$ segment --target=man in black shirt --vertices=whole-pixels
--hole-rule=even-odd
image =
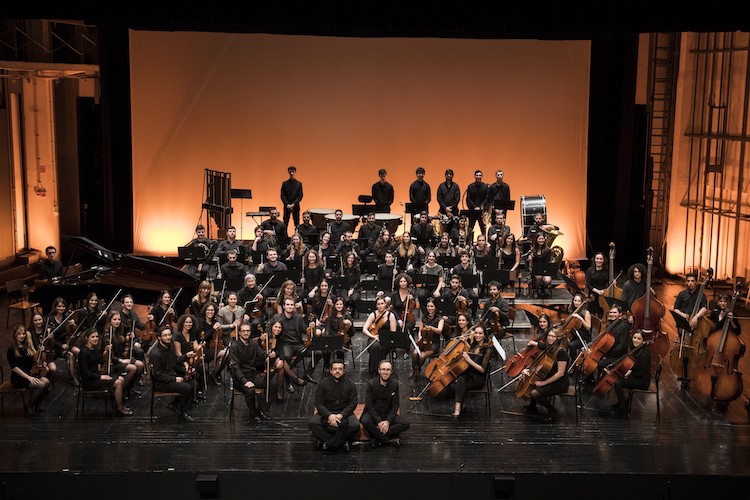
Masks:
[[[496,170],[496,182],[489,187],[487,197],[488,203],[494,207],[497,202],[502,201],[508,201],[511,199],[510,194],[510,188],[508,184],[503,181],[504,174],[502,170]],[[505,215],[506,210],[503,210],[503,214]]]
[[[293,368],[304,359],[307,352],[307,348],[304,344],[304,338],[307,326],[302,315],[295,312],[295,301],[291,298],[285,298],[282,304],[283,312],[273,317],[271,323],[278,320],[282,326],[282,331],[280,335],[281,351],[284,360]],[[307,372],[307,367],[305,367],[304,374],[304,379],[312,383],[317,383]],[[294,386],[290,383],[288,388],[289,392],[294,392]],[[291,359],[296,356],[295,361]]]
[[[697,276],[694,272],[686,274],[686,284],[687,288],[679,293],[675,300],[673,312],[688,321],[691,329],[695,329],[700,321],[708,312],[706,295],[700,289],[698,285]],[[673,352],[675,356],[680,356],[682,363],[682,374],[678,374],[678,380],[680,380],[682,390],[686,390],[689,383],[689,378],[688,369],[690,364],[689,359],[692,354],[690,349],[696,343],[689,340],[692,335],[692,330],[688,331],[678,327],[679,340],[681,345],[676,345]]]
[[[454,171],[448,168],[445,172],[445,182],[441,183],[438,188],[436,197],[439,205],[439,212],[443,217],[443,231],[450,234],[457,219],[459,211],[458,207],[461,199],[461,194],[459,186],[453,182]]]
[[[378,173],[380,180],[372,185],[371,193],[377,213],[390,213],[390,207],[394,200],[394,189],[392,185],[386,181],[386,177],[387,173],[385,169],[380,169]]]
[[[319,228],[311,223],[311,213],[307,210],[302,213],[303,223],[295,228],[298,233],[307,247],[311,248],[319,244]]]
[[[38,267],[38,271],[42,280],[50,280],[56,277],[62,277],[64,269],[62,263],[56,259],[57,251],[54,246],[47,246],[45,252],[47,259],[40,260]]]
[[[399,383],[391,378],[393,367],[391,361],[384,359],[378,364],[378,377],[371,379],[367,384],[365,401],[366,405],[361,420],[362,425],[367,431],[371,437],[370,446],[375,447],[386,445],[396,447],[400,446],[399,435],[410,428],[410,424],[402,420],[398,414],[399,406]]]
[[[626,353],[631,342],[630,335],[630,331],[631,325],[628,320],[623,314],[623,309],[621,305],[617,304],[613,304],[608,313],[608,326],[614,324],[610,329],[615,339],[612,346],[599,363],[599,377],[605,374],[603,369],[609,365],[617,361],[620,357]]]
[[[245,265],[238,261],[238,254],[236,250],[230,250],[228,253],[228,261],[220,267],[220,278],[226,280],[241,282],[247,273],[247,270]],[[227,291],[237,291],[230,288],[227,288]]]
[[[220,242],[217,247],[214,255],[219,258],[220,265],[226,263],[228,259],[228,253],[232,250],[236,251],[240,261],[244,260],[246,256],[246,250],[244,246],[240,241],[236,239],[236,226],[229,226],[226,231],[226,239]]]
[[[486,226],[483,219],[483,209],[487,199],[489,186],[482,181],[483,174],[481,170],[474,171],[475,182],[470,184],[467,188],[466,198],[466,202],[469,212],[469,217],[468,228],[469,232],[473,231],[475,224],[478,220],[482,236],[486,234]]]
[[[427,211],[422,211],[419,215],[419,221],[414,224],[411,228],[411,236],[415,239],[414,243],[417,245],[420,255],[423,255],[434,247],[436,238],[434,231],[434,226],[430,223]]]
[[[371,253],[374,249],[375,243],[382,229],[382,227],[376,224],[376,220],[375,213],[372,212],[367,214],[367,221],[359,230],[359,239],[362,243],[366,241],[366,247],[364,244],[361,248],[360,258],[363,260],[367,254]]]
[[[317,439],[320,446],[324,451],[336,451],[342,448],[347,452],[349,448],[349,442],[359,431],[359,421],[354,414],[358,398],[355,384],[345,375],[345,364],[341,359],[332,360],[330,371],[330,377],[325,377],[318,386],[315,393],[315,407],[318,413],[312,417],[308,423],[309,428]]]
[[[335,220],[328,223],[328,228],[331,235],[331,239],[330,241],[332,245],[338,245],[342,239],[345,232],[352,229],[347,222],[343,221],[343,213],[341,209],[336,209],[334,213]]]
[[[287,226],[283,221],[278,220],[279,212],[276,208],[272,208],[269,213],[269,218],[261,223],[261,227],[266,234],[273,235],[276,240],[277,247],[285,249],[288,244]]]
[[[187,413],[191,405],[196,384],[195,380],[188,380],[176,374],[177,363],[181,364],[188,360],[188,355],[184,354],[178,358],[172,340],[172,330],[170,326],[161,326],[158,331],[158,340],[149,351],[149,361],[153,367],[153,389],[162,392],[173,392],[181,394],[167,407],[178,414],[183,421],[193,422],[193,417]]]
[[[424,181],[425,173],[425,169],[422,167],[418,167],[416,171],[417,179],[410,185],[409,196],[412,207],[412,215],[424,211],[429,211],[429,203],[431,200],[431,189],[429,184]]]
[[[288,227],[289,220],[291,214],[296,228],[299,224],[300,204],[303,197],[303,192],[302,183],[295,178],[297,168],[291,165],[288,169],[289,179],[283,182],[281,188],[281,200],[284,207],[283,223]]]
[[[216,266],[212,264],[214,255],[217,245],[215,241],[205,237],[206,230],[204,225],[200,224],[195,228],[196,237],[184,246],[196,248],[202,250],[203,255],[199,258],[188,261],[184,271],[197,277],[202,280],[215,277],[217,271]]]
[[[229,352],[229,365],[233,378],[234,388],[242,392],[249,410],[250,422],[256,423],[263,419],[268,418],[256,404],[255,388],[266,388],[266,365],[277,357],[273,350],[268,354],[261,348],[258,342],[250,339],[251,333],[251,324],[244,323],[240,326],[239,335],[239,340],[231,345]]]

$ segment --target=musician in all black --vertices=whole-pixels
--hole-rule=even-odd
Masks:
[[[687,288],[679,293],[675,301],[673,310],[679,315],[683,317],[690,322],[691,328],[695,328],[698,324],[698,320],[708,312],[707,305],[707,300],[705,294],[701,292],[697,282],[697,275],[694,273],[688,273],[686,276],[686,282]],[[691,317],[692,312],[695,307],[696,302],[698,302],[697,313]]]
[[[461,197],[461,192],[459,186],[453,182],[454,173],[452,169],[445,170],[445,181],[439,185],[436,196],[439,206],[439,213],[449,222],[443,225],[443,232],[450,233],[459,214],[459,205]]]
[[[498,319],[500,326],[505,327],[509,325],[509,303],[501,294],[501,286],[499,282],[493,280],[488,285],[488,300],[485,306],[485,311],[490,314],[494,314]]]
[[[623,308],[619,304],[615,304],[609,309],[607,328],[610,328],[615,340],[612,346],[599,363],[599,377],[603,375],[603,368],[619,358],[626,353],[630,342],[630,330],[631,326],[623,312]]]
[[[484,206],[487,201],[489,186],[482,181],[483,174],[481,170],[475,170],[474,174],[475,182],[470,184],[467,188],[466,195],[466,204],[470,213],[469,215],[468,226],[469,233],[472,233],[476,222],[479,222],[480,230],[482,235],[486,234],[486,227],[483,218],[483,212]]]
[[[495,207],[497,202],[511,200],[510,189],[509,185],[503,180],[504,174],[502,170],[496,170],[496,182],[489,186],[487,196],[487,201],[491,206]],[[505,211],[503,208],[502,212],[505,216]]]
[[[307,247],[311,248],[319,243],[319,228],[311,223],[311,213],[306,209],[302,214],[303,223],[298,226],[295,226],[295,230],[300,236]]]
[[[302,362],[306,354],[307,348],[304,343],[307,326],[302,315],[296,312],[296,305],[294,299],[286,297],[283,301],[283,312],[273,317],[271,321],[279,321],[282,326],[282,332],[279,339],[281,344],[283,359],[293,368],[300,362]],[[307,367],[304,368],[304,379],[313,383],[317,382],[307,373]],[[290,383],[288,388],[289,392],[294,392],[294,388]],[[295,357],[294,361],[291,359]]]
[[[727,294],[721,293],[718,298],[717,307],[712,310],[710,314],[709,319],[716,325],[716,329],[720,330],[724,328],[725,322],[729,321],[729,331],[738,336],[741,334],[741,324],[734,315],[733,312],[728,310],[730,298]]]
[[[228,255],[231,250],[237,251],[238,260],[244,263],[246,256],[246,249],[242,243],[242,242],[236,239],[237,232],[235,226],[229,226],[226,231],[226,239],[218,243],[215,253],[215,256],[219,258],[220,265],[226,263],[228,259]]]
[[[221,265],[220,275],[222,279],[230,281],[242,281],[242,280],[248,271],[246,267],[238,258],[238,252],[235,250],[230,250],[227,255],[227,262]]]
[[[637,263],[630,266],[628,270],[628,280],[624,283],[620,300],[624,303],[628,311],[634,302],[641,297],[645,295],[646,291],[646,267],[639,263]]]
[[[457,274],[453,274],[450,279],[450,285],[444,288],[440,297],[443,303],[449,303],[455,305],[458,312],[468,312],[468,308],[470,304],[469,292],[462,285],[461,277]],[[446,320],[447,324],[451,326],[455,325],[456,317],[453,315],[447,315]]]
[[[398,448],[400,444],[400,434],[410,428],[410,424],[406,422],[398,415],[399,405],[399,383],[392,377],[393,365],[390,360],[382,360],[378,366],[378,377],[372,379],[368,382],[366,387],[365,408],[362,415],[361,423],[371,436],[370,445],[374,447],[385,445]]]
[[[30,397],[25,411],[32,415],[41,412],[46,411],[41,405],[42,400],[47,393],[50,383],[49,379],[40,373],[32,374],[36,362],[37,354],[30,333],[26,331],[23,325],[18,325],[12,330],[11,343],[7,351],[7,359],[11,369],[10,380],[13,387],[29,389]]]
[[[453,419],[459,419],[463,408],[464,397],[467,391],[481,388],[487,383],[488,377],[488,371],[493,351],[491,345],[487,340],[484,329],[480,324],[473,328],[473,332],[468,339],[470,345],[468,350],[464,351],[461,355],[468,364],[468,368],[457,377],[453,385],[455,395],[454,400],[454,406]]]
[[[396,263],[395,253],[392,251],[386,251],[384,257],[384,262],[377,267],[376,280],[388,281],[391,283],[390,287],[391,291],[394,287],[395,278],[399,271],[399,269]]]
[[[38,266],[38,272],[40,276],[40,279],[47,280],[51,280],[57,277],[62,277],[64,270],[64,268],[60,260],[56,260],[57,250],[54,246],[47,246],[45,252],[47,259],[40,260]]]
[[[644,344],[644,339],[642,331],[636,331],[632,336],[631,342],[630,355],[636,360],[631,369],[615,382],[613,387],[617,397],[617,403],[613,405],[620,416],[626,415],[628,407],[628,399],[626,398],[624,389],[635,389],[646,390],[650,385],[651,377],[650,373],[651,365],[651,352],[649,346]]]
[[[422,167],[417,167],[416,174],[417,179],[410,185],[409,192],[409,196],[412,207],[412,213],[419,213],[423,211],[429,211],[429,204],[431,200],[431,189],[429,184],[424,181],[425,173],[425,169]]]
[[[394,200],[394,189],[392,185],[386,181],[387,170],[383,169],[378,170],[379,181],[372,185],[371,192],[372,197],[375,204],[376,211],[380,213],[390,213],[390,207]]]
[[[332,361],[330,372],[331,377],[324,377],[315,392],[315,405],[317,412],[307,424],[318,441],[318,446],[324,451],[337,451],[342,448],[347,452],[349,448],[349,442],[359,431],[359,421],[354,414],[357,403],[357,393],[355,384],[345,375],[345,363],[341,360]]]
[[[214,277],[217,271],[215,267],[212,263],[217,244],[214,240],[206,238],[206,230],[204,225],[200,224],[195,228],[196,237],[185,245],[187,247],[199,248],[203,255],[193,260],[189,260],[184,270],[189,274],[193,275],[203,280],[209,277]]]
[[[420,254],[423,255],[434,247],[436,238],[434,230],[434,226],[430,223],[428,214],[425,210],[419,213],[419,221],[411,226],[410,234],[414,238],[414,242],[417,247]]]
[[[271,351],[267,354],[256,341],[251,340],[251,326],[245,323],[240,326],[238,341],[233,343],[229,350],[229,365],[235,388],[243,393],[249,412],[250,423],[256,423],[263,419],[268,418],[256,403],[255,388],[266,388],[266,365],[276,358],[276,352]]]
[[[278,219],[279,212],[276,208],[272,208],[269,213],[269,219],[262,222],[260,226],[267,235],[275,237],[278,248],[285,248],[288,244],[288,240],[287,227],[285,223]]]
[[[102,352],[99,347],[100,343],[100,333],[94,328],[89,328],[83,332],[83,343],[78,358],[78,362],[81,386],[87,390],[111,389],[116,405],[116,412],[118,416],[129,416],[133,414],[131,410],[123,404],[124,378],[118,374],[109,375],[105,373],[102,375],[103,361]]]
[[[158,341],[154,343],[149,353],[149,359],[153,367],[153,381],[154,389],[163,392],[175,392],[181,394],[167,407],[178,414],[183,421],[192,422],[193,418],[188,412],[191,408],[195,386],[195,379],[187,380],[183,377],[176,374],[176,366],[187,360],[187,355],[177,356],[172,340],[172,328],[168,326],[161,326],[158,330]]]
[[[604,313],[598,303],[598,297],[604,294],[609,284],[609,275],[606,260],[602,252],[596,252],[591,260],[591,264],[585,273],[586,281],[586,287],[593,298],[589,306],[590,313],[601,317]]]
[[[359,260],[361,254],[359,244],[353,240],[353,235],[350,229],[344,232],[343,237],[336,247],[335,252],[336,255],[342,258],[349,253],[354,253]]]
[[[340,209],[336,209],[334,213],[335,221],[328,221],[328,229],[331,235],[331,244],[335,249],[343,239],[344,234],[348,231],[352,231],[353,230],[346,221],[343,221],[343,211]]]
[[[420,345],[420,351],[412,350],[412,368],[411,377],[416,378],[420,375],[422,366],[429,357],[440,352],[441,338],[445,323],[443,316],[437,313],[436,300],[433,298],[428,298],[423,308],[423,313],[421,316],[415,341]],[[429,346],[425,345],[429,342]]]
[[[366,242],[366,245],[363,243],[360,253],[360,259],[365,260],[366,256],[373,253],[377,239],[380,234],[382,227],[376,224],[376,220],[375,213],[372,212],[367,215],[367,221],[359,230],[359,240],[362,242]]]
[[[291,214],[296,228],[299,224],[300,203],[303,198],[303,192],[302,183],[295,178],[296,174],[296,167],[290,166],[288,169],[289,179],[283,182],[281,188],[281,200],[284,207],[284,214],[283,219],[284,225],[288,227],[289,220]]]
[[[504,245],[505,239],[510,233],[510,229],[506,224],[506,218],[502,211],[494,212],[495,215],[493,224],[487,229],[487,239],[491,246],[493,255],[500,257],[499,251]]]
[[[538,410],[538,405],[545,406],[548,416],[554,416],[557,412],[550,400],[551,396],[567,392],[569,385],[569,380],[566,374],[569,359],[568,355],[567,342],[563,339],[558,340],[558,330],[552,329],[547,334],[545,340],[537,343],[542,352],[541,356],[552,356],[554,361],[550,370],[542,380],[536,381],[530,395],[530,403],[523,407],[530,413],[535,414]],[[529,377],[529,370],[525,368],[524,373]]]

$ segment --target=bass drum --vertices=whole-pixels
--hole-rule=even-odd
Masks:
[[[547,218],[546,200],[544,195],[538,195],[534,196],[521,196],[521,219],[522,235],[526,235],[529,229],[534,223],[534,215],[537,213],[542,213],[546,222]]]

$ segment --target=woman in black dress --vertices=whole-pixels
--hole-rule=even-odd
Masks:
[[[644,344],[644,338],[641,330],[634,332],[631,339],[632,345],[630,349],[630,355],[635,359],[635,363],[631,369],[626,372],[624,376],[616,381],[613,388],[617,396],[617,403],[614,405],[617,412],[621,417],[627,415],[628,405],[628,398],[625,397],[625,389],[636,389],[645,390],[649,388],[651,380],[651,352],[649,346]]]
[[[23,325],[18,325],[12,329],[12,341],[7,353],[8,362],[11,369],[10,380],[13,387],[29,389],[30,396],[26,411],[32,415],[36,413],[46,411],[41,405],[42,398],[47,394],[50,383],[49,379],[41,373],[34,373],[38,353],[34,346],[30,333],[26,331]]]
[[[609,275],[605,257],[602,252],[597,252],[592,259],[592,263],[586,271],[585,275],[586,281],[586,286],[593,299],[588,306],[591,313],[601,318],[604,312],[599,305],[598,301],[598,297],[604,293],[609,283]]]
[[[110,376],[106,374],[101,374],[102,365],[104,361],[102,353],[99,349],[100,335],[98,331],[94,328],[89,328],[83,332],[83,343],[78,358],[78,362],[80,377],[80,382],[83,388],[87,390],[98,390],[109,389],[112,391],[116,406],[116,414],[119,416],[129,416],[133,414],[131,410],[125,406],[123,402],[124,384],[124,377],[117,375]]]
[[[411,376],[416,379],[421,372],[421,369],[427,359],[440,352],[441,337],[444,325],[444,319],[442,315],[437,314],[436,302],[434,298],[429,298],[426,302],[424,308],[424,313],[421,317],[418,323],[418,332],[416,336],[416,342],[420,347],[421,353],[416,350],[412,351],[412,371]],[[425,340],[431,338],[429,345]]]
[[[469,367],[460,375],[456,379],[454,383],[455,400],[453,418],[458,419],[462,413],[464,397],[467,391],[481,388],[487,383],[487,372],[493,351],[492,346],[485,335],[484,328],[480,325],[476,325],[472,331],[467,340],[469,344],[469,348],[461,354]]]
[[[548,332],[545,340],[537,342],[542,352],[540,356],[548,356],[552,358],[552,366],[545,376],[535,382],[530,394],[530,403],[523,407],[530,413],[534,414],[538,412],[538,404],[546,407],[548,415],[553,415],[558,412],[551,404],[551,396],[567,392],[569,385],[569,380],[567,376],[568,356],[568,345],[564,339],[558,339],[558,330],[553,329]],[[531,376],[530,370],[528,368],[523,371],[526,376]]]
[[[552,276],[546,276],[541,273],[541,266],[551,262],[552,253],[547,243],[544,233],[538,233],[532,243],[532,248],[528,258],[530,269],[531,283],[536,297],[541,298],[548,295],[547,290],[550,286],[552,281]]]

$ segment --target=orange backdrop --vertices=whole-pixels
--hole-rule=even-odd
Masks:
[[[432,213],[438,209],[434,196],[446,168],[453,168],[463,193],[476,168],[484,169],[485,181],[494,182],[494,170],[502,168],[517,205],[508,222],[517,235],[520,227],[521,195],[546,197],[549,220],[565,234],[557,239],[569,258],[584,257],[588,96],[590,45],[588,41],[413,39],[378,39],[179,32],[173,33],[132,31],[131,36],[131,65],[135,252],[146,254],[175,255],[176,247],[190,240],[197,221],[207,222],[203,212],[205,168],[232,173],[233,188],[253,189],[253,200],[234,200],[234,222],[244,239],[252,239],[255,223],[243,213],[267,205],[281,206],[278,194],[288,166],[294,164],[305,189],[302,208],[340,208],[349,213],[359,194],[368,194],[380,168],[386,168],[397,195],[393,210],[401,212],[417,166],[424,166],[433,191]]]

